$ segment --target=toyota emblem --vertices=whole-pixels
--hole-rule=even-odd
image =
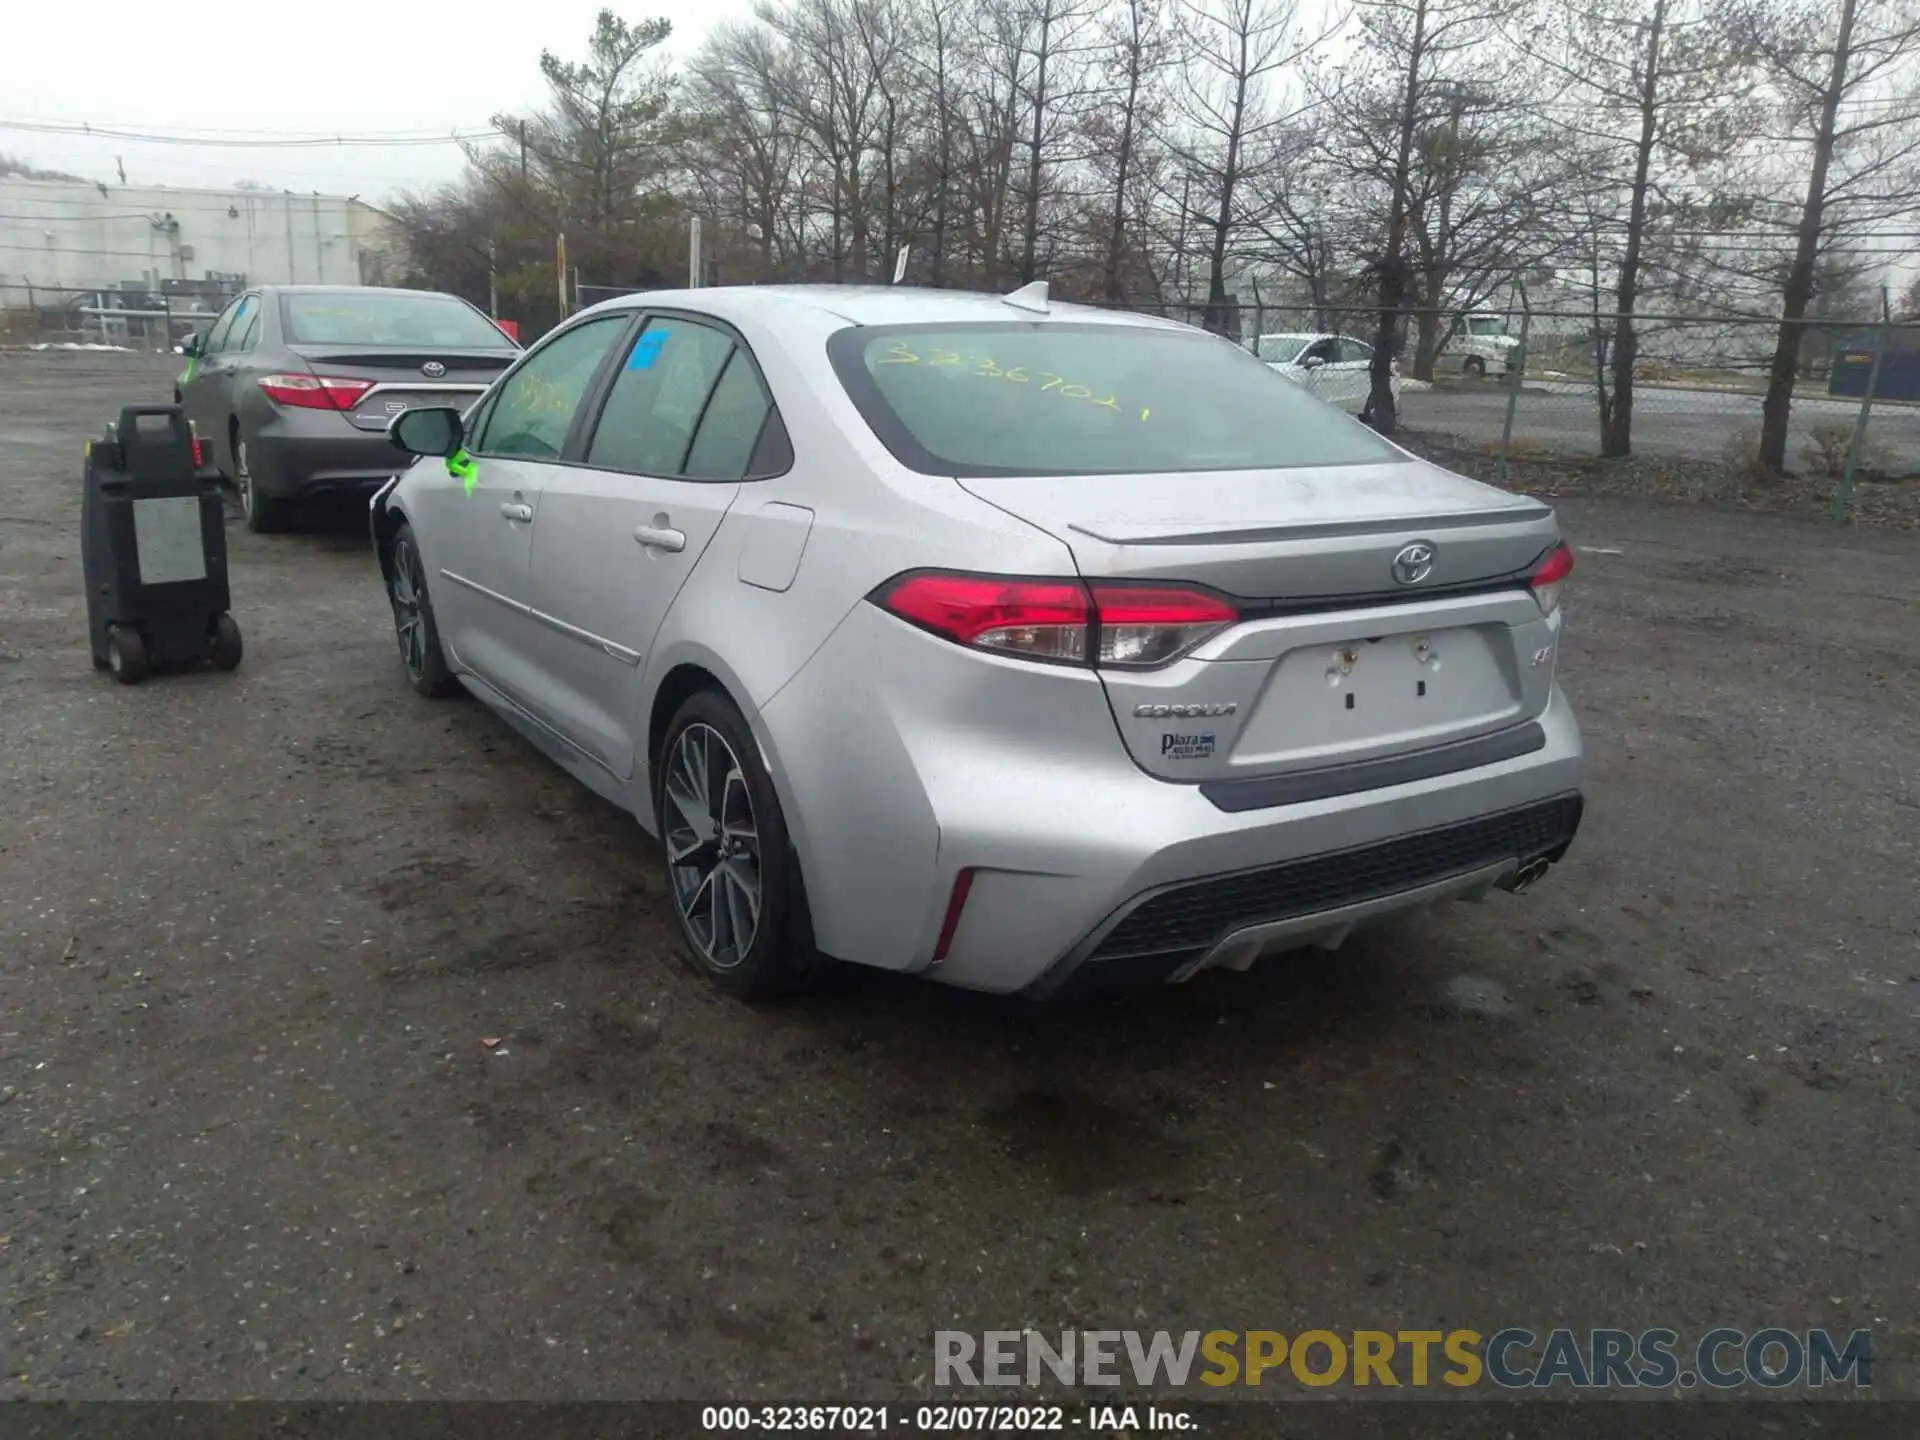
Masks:
[[[421,372],[431,378],[438,378],[444,376],[446,372],[446,366],[440,362],[431,360],[424,363],[421,367]]]
[[[1392,572],[1394,580],[1403,585],[1414,585],[1425,581],[1432,573],[1435,561],[1435,548],[1430,542],[1416,541],[1405,546],[1396,554],[1392,562]]]

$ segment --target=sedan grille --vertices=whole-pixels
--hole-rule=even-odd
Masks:
[[[1088,959],[1093,962],[1182,951],[1204,951],[1235,930],[1335,909],[1413,889],[1508,859],[1529,859],[1565,848],[1578,826],[1583,801],[1577,796],[1566,797],[1390,840],[1179,885],[1155,893],[1134,909],[1101,941]]]

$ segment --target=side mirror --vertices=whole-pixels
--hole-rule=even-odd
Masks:
[[[391,422],[388,433],[392,444],[398,449],[416,456],[448,457],[460,449],[464,440],[464,427],[460,411],[447,407],[424,407],[404,411]]]
[[[181,346],[181,353],[188,358],[198,357],[201,353],[201,349],[205,336],[205,332],[196,330],[188,334],[183,340]]]
[[[1307,357],[1300,362],[1302,367],[1309,370],[1321,368],[1328,362],[1323,356],[1316,355]]]

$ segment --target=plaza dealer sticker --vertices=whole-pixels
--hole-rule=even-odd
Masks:
[[[1162,733],[1160,757],[1175,760],[1195,760],[1209,758],[1214,754],[1216,739],[1214,732],[1195,733]]]
[[[653,366],[670,337],[671,331],[665,328],[653,328],[644,333],[634,345],[625,368],[629,370],[647,370]]]

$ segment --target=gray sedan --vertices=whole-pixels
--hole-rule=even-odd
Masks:
[[[1223,339],[1165,321],[1050,303],[1040,285],[1003,297],[899,289],[768,287],[654,293],[603,303],[544,338],[470,411],[414,409],[394,422],[393,441],[421,458],[373,499],[371,520],[407,678],[429,697],[467,687],[577,778],[662,838],[670,894],[690,959],[725,989],[755,997],[803,983],[825,956],[990,991],[1041,994],[1182,980],[1294,945],[1337,945],[1355,926],[1442,898],[1528,887],[1568,850],[1581,816],[1582,740],[1555,674],[1570,556],[1551,509],[1415,459]]]
[[[398,468],[385,432],[392,417],[415,405],[467,404],[522,353],[482,312],[460,299],[440,293],[364,287],[287,286],[254,288],[237,297],[207,330],[187,338],[188,367],[175,392],[222,473],[235,484],[250,528],[266,532],[286,526],[299,500],[336,493],[366,496]]]

